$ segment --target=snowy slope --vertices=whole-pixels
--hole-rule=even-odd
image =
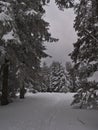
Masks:
[[[36,94],[27,94],[25,99],[23,100],[15,100],[17,101],[13,103],[8,105],[9,106],[0,106],[0,130],[98,130],[98,110],[85,110],[73,109],[70,105],[70,104],[72,100],[72,94],[69,93],[65,94],[51,93],[53,94],[48,93],[42,94],[43,93],[40,93]]]

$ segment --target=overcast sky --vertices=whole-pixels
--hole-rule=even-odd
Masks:
[[[50,43],[46,44],[47,48],[47,51],[45,51],[53,57],[51,58],[49,58],[45,59],[45,63],[46,61],[49,65],[53,60],[63,62],[61,63],[65,64],[65,62],[70,60],[70,57],[68,55],[72,50],[73,47],[72,44],[73,43],[76,41],[76,34],[73,27],[73,23],[75,16],[72,9],[66,9],[64,12],[59,10],[56,5],[53,2],[48,6],[46,8],[45,20],[49,22],[50,24],[50,31],[53,37],[59,38],[59,41],[56,43]]]

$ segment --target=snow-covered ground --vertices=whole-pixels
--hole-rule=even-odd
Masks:
[[[47,93],[39,93],[35,94],[26,94],[26,98],[23,100],[19,100],[19,99],[12,103],[7,106],[0,106],[0,130],[98,130],[98,110],[87,110],[73,109],[71,105],[70,107],[70,104],[72,100],[72,94],[69,93],[65,94],[51,93],[53,94]]]

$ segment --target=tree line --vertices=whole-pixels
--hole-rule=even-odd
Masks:
[[[50,66],[47,66],[47,65],[44,61],[43,66],[41,69],[41,73],[42,81],[40,80],[42,84],[43,85],[40,85],[42,93],[43,92],[65,92],[63,93],[70,92],[76,92],[76,85],[75,81],[76,82],[74,73],[73,66],[71,62],[66,62],[65,66],[61,63],[57,61],[53,61]]]

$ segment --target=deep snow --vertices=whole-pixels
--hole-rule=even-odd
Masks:
[[[26,98],[23,100],[21,100],[19,99],[12,103],[7,106],[0,106],[0,130],[98,130],[98,110],[87,110],[73,109],[72,106],[70,106],[72,99],[72,95],[74,95],[69,93],[65,94],[59,93],[61,94],[55,93],[39,93],[35,94],[26,94]]]

